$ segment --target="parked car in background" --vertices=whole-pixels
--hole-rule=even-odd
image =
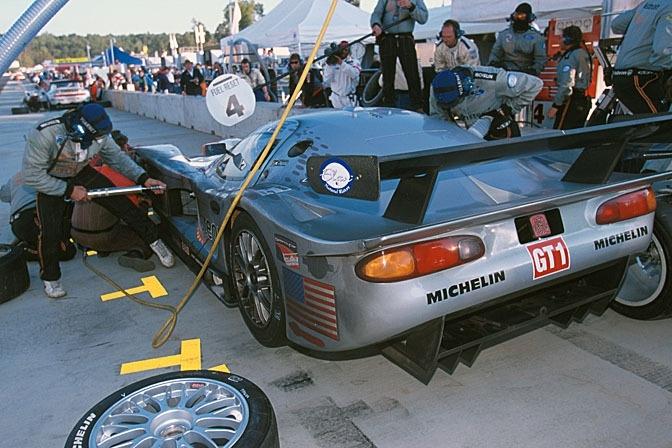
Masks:
[[[78,105],[91,101],[90,92],[86,89],[81,81],[65,80],[52,81],[46,94],[47,98],[48,106],[50,109],[62,106]]]

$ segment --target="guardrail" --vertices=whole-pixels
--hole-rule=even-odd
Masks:
[[[229,127],[221,125],[212,118],[207,109],[205,97],[189,96],[170,94],[153,94],[121,90],[104,90],[104,99],[110,101],[114,108],[190,129],[213,134],[225,138],[242,138],[262,125],[279,119],[282,112],[282,106],[278,103],[271,103],[261,102],[257,103],[254,114],[249,118],[235,126]]]

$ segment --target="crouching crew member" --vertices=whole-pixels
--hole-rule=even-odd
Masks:
[[[672,33],[672,3],[668,0],[646,0],[633,9],[622,13],[612,21],[611,28],[615,34],[624,34],[622,43],[618,52],[613,74],[613,83],[616,96],[634,114],[665,112],[670,107],[665,93],[665,84],[672,68]]]
[[[138,184],[146,186],[166,186],[163,182],[151,178],[114,143],[110,135],[112,124],[104,109],[98,104],[87,104],[76,110],[67,112],[61,117],[49,120],[40,124],[28,135],[23,162],[24,183],[38,192],[36,204],[40,233],[38,243],[38,251],[41,270],[40,277],[44,282],[45,294],[53,299],[66,295],[60,281],[61,274],[58,256],[58,245],[62,238],[64,222],[63,218],[67,198],[76,201],[88,201],[87,188],[102,188],[113,187],[112,183],[89,165],[89,159],[99,153],[106,163]],[[171,267],[174,263],[173,255],[159,238],[156,226],[123,195],[93,200],[124,221],[148,244],[164,266]]]
[[[590,97],[586,96],[586,91],[591,81],[592,63],[587,50],[581,47],[583,40],[582,32],[578,26],[570,26],[563,29],[561,48],[563,52],[557,67],[557,79],[558,89],[552,106],[547,113],[549,118],[555,118],[554,129],[571,129],[583,127],[591,107]]]
[[[36,191],[32,188],[25,185],[22,172],[18,172],[0,188],[0,200],[10,204],[10,224],[12,232],[18,241],[27,261],[38,261],[38,256],[37,248],[39,231],[36,208]],[[68,224],[73,207],[66,207],[62,217],[65,223],[64,232],[57,245],[58,257],[60,261],[66,261],[72,259],[76,254],[76,247],[71,241],[67,232],[69,228]]]
[[[499,68],[478,66],[474,67],[461,66],[438,73],[432,83],[434,95],[430,100],[435,103],[433,109],[437,111],[437,115],[447,120],[458,119],[464,121],[470,132],[487,140],[507,138],[520,136],[520,130],[513,116],[524,107],[531,104],[543,86],[543,82],[537,77],[518,72],[509,72]]]

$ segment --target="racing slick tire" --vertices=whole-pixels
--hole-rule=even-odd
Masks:
[[[381,102],[383,95],[383,89],[379,85],[379,80],[382,75],[382,69],[374,73],[368,81],[365,86],[362,92],[361,101],[360,100],[362,107],[371,107],[375,106]]]
[[[285,315],[284,304],[278,276],[274,261],[273,253],[266,242],[260,229],[248,214],[241,212],[236,219],[233,225],[228,253],[232,272],[233,293],[244,321],[251,333],[258,342],[267,347],[278,347],[286,344]]]
[[[633,256],[625,278],[616,299],[612,303],[612,308],[620,314],[634,319],[645,320],[659,319],[672,315],[672,276],[669,271],[672,266],[672,207],[659,203],[655,217],[652,242],[646,251]]]
[[[198,446],[268,448],[280,447],[276,418],[270,401],[258,386],[246,379],[232,374],[204,370],[176,372],[154,376],[129,385],[113,393],[98,403],[83,415],[69,435],[65,447],[92,448],[102,446]],[[166,391],[171,395],[166,398]]]
[[[30,282],[29,275],[23,249],[9,245],[0,245],[0,304],[17,297],[28,289]]]

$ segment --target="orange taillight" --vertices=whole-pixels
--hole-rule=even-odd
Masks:
[[[596,220],[597,224],[606,224],[618,222],[648,214],[656,210],[656,201],[655,194],[652,188],[648,188],[619,196],[604,203],[598,209],[596,215]]]
[[[356,271],[359,277],[365,280],[375,282],[391,282],[409,279],[433,273],[463,264],[481,257],[484,253],[484,245],[480,238],[473,236],[455,236],[408,245],[375,253],[363,259],[357,264]]]

